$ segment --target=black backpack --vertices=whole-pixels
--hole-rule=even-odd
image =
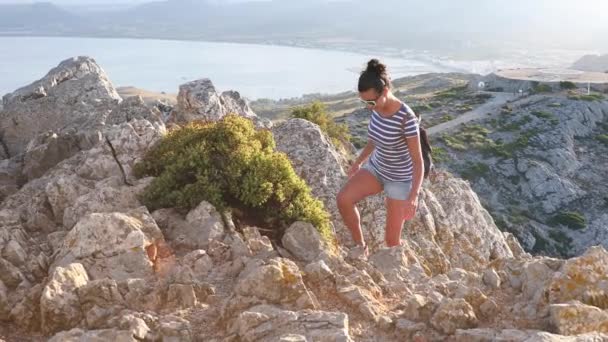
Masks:
[[[412,110],[419,121],[419,133],[421,146],[421,150],[424,164],[424,178],[428,178],[429,175],[434,167],[432,159],[432,148],[429,142],[428,136],[426,131],[424,127],[422,126],[421,121],[420,115]],[[405,126],[405,120],[404,123]]]

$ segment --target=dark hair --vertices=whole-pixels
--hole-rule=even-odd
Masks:
[[[380,63],[378,59],[371,59],[367,64],[367,68],[362,72],[359,78],[358,85],[358,91],[362,92],[366,91],[370,89],[374,89],[380,94],[384,89],[384,87],[391,87],[390,79],[387,73],[387,69],[384,64]]]

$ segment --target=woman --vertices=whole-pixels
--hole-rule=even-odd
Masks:
[[[418,120],[413,111],[405,104],[392,94],[390,80],[385,66],[376,59],[368,61],[367,68],[361,73],[358,83],[359,96],[361,100],[372,113],[368,129],[368,143],[348,171],[349,179],[340,191],[337,197],[338,208],[345,224],[349,228],[356,246],[352,252],[356,254],[367,256],[368,250],[362,235],[359,213],[355,205],[364,198],[384,191],[387,198],[386,203],[387,214],[385,232],[385,242],[388,247],[399,246],[401,241],[401,232],[404,221],[414,217],[424,173],[424,166],[420,142]]]

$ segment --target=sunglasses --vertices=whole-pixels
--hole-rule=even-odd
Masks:
[[[366,100],[359,98],[360,101],[367,106],[375,107],[377,105],[377,101],[382,97],[382,94],[381,94],[374,100]]]
[[[376,100],[367,100],[359,99],[361,102],[367,106],[372,106],[372,107],[376,106]]]

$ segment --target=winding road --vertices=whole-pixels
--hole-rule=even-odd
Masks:
[[[447,131],[469,121],[481,118],[501,107],[519,96],[511,93],[497,93],[493,92],[492,94],[494,97],[478,107],[461,115],[454,119],[434,126],[426,129],[427,133],[431,136]]]

